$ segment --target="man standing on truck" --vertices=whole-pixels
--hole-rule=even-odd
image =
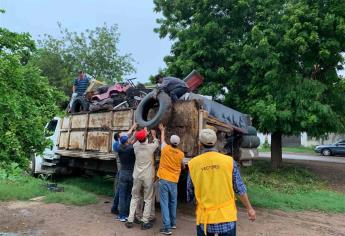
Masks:
[[[151,211],[151,206],[153,198],[153,187],[155,175],[154,164],[154,154],[155,150],[159,147],[159,143],[155,131],[151,130],[152,137],[153,139],[153,143],[149,143],[147,138],[148,134],[146,127],[143,130],[137,131],[135,135],[137,142],[133,145],[136,158],[133,174],[133,179],[132,198],[130,204],[130,211],[127,224],[125,225],[129,228],[132,228],[136,209],[141,197],[141,190],[143,187],[144,207],[141,229],[144,230],[152,228],[152,224],[149,220]]]
[[[173,134],[170,138],[170,145],[165,142],[165,130],[164,126],[160,123],[159,128],[161,132],[161,154],[159,166],[157,174],[159,178],[159,185],[160,203],[162,215],[163,223],[163,228],[159,231],[163,234],[169,235],[172,234],[171,229],[176,229],[176,219],[177,197],[177,185],[183,163],[184,154],[178,147],[180,140],[179,136]]]
[[[237,166],[232,157],[221,154],[215,148],[217,137],[215,132],[210,129],[203,129],[200,134],[200,140],[203,150],[203,154],[193,158],[188,162],[189,170],[189,175],[187,181],[187,201],[193,200],[195,195],[197,206],[196,213],[197,235],[200,236],[206,235],[235,236],[236,232],[237,210],[235,200],[236,193],[245,207],[246,207],[249,220],[254,221],[256,217],[255,211],[252,207],[246,193],[246,188],[241,177]]]
[[[182,80],[174,77],[165,77],[159,74],[155,76],[155,81],[158,86],[158,89],[162,90],[168,94],[171,98],[173,102],[177,101],[179,98],[187,92],[188,92],[188,87],[186,83]]]
[[[85,75],[83,71],[79,71],[79,73],[78,77],[74,80],[72,88],[72,95],[71,100],[69,106],[70,109],[76,97],[81,96],[83,96],[89,85],[90,81],[90,79]]]

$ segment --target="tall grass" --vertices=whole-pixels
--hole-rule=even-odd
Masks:
[[[255,161],[252,167],[244,168],[241,169],[243,179],[247,185],[249,196],[253,204],[258,207],[287,210],[313,210],[329,212],[345,212],[345,195],[340,193],[335,192],[328,189],[326,183],[321,181],[312,173],[301,167],[297,167],[292,165],[287,165],[277,171],[273,171],[270,166],[270,163],[266,161]]]

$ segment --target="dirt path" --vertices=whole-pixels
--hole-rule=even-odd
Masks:
[[[21,235],[40,236],[82,236],[120,236],[124,235],[129,236],[134,236],[159,235],[160,219],[160,215],[158,211],[157,216],[157,221],[153,230],[142,231],[136,224],[134,229],[127,229],[123,223],[114,220],[114,216],[109,213],[110,204],[103,201],[110,199],[102,199],[101,203],[84,207],[68,206],[60,204],[46,204],[39,202],[14,202],[0,203],[0,231],[0,235],[17,236]],[[345,215],[335,214],[327,214],[311,212],[285,212],[274,210],[267,210],[261,209],[257,210],[257,221],[253,223],[248,221],[244,212],[241,208],[239,212],[238,236],[268,236],[291,235],[297,236],[316,235],[345,235]],[[177,235],[196,235],[194,223],[194,218],[192,214],[192,207],[188,206],[183,206],[178,211],[177,230],[172,234]],[[2,234],[1,232],[10,232],[16,234]]]

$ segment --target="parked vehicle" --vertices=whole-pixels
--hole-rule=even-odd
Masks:
[[[314,150],[317,153],[319,153],[324,156],[339,155],[345,155],[345,140],[341,140],[334,144],[324,145],[322,145],[316,146]]]

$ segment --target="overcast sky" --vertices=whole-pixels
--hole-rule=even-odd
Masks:
[[[164,56],[169,55],[171,43],[168,39],[159,39],[158,35],[152,31],[157,26],[155,19],[159,17],[153,10],[154,5],[151,0],[0,0],[0,9],[5,9],[6,14],[0,14],[0,25],[16,32],[28,32],[37,40],[39,35],[48,34],[59,36],[59,30],[56,22],[60,22],[71,31],[76,31],[80,32],[86,29],[92,29],[105,23],[109,25],[118,24],[120,33],[121,34],[119,47],[122,53],[131,53],[134,60],[136,61],[135,66],[138,72],[128,77],[137,77],[142,82],[147,81],[148,77],[157,73],[159,68],[165,68],[163,60]]]
[[[131,53],[135,62],[136,73],[127,77],[136,77],[142,82],[146,82],[149,76],[157,73],[159,68],[165,68],[163,60],[164,56],[169,55],[171,43],[168,39],[159,39],[158,35],[152,31],[157,25],[154,20],[160,16],[153,12],[154,6],[152,0],[0,0],[0,9],[6,9],[6,14],[0,14],[0,25],[16,32],[28,32],[37,40],[39,35],[48,34],[58,36],[59,32],[57,22],[60,22],[71,31],[76,31],[80,32],[86,29],[91,29],[106,23],[110,25],[117,23],[121,34],[119,47],[122,53]],[[339,73],[345,76],[344,70]]]

